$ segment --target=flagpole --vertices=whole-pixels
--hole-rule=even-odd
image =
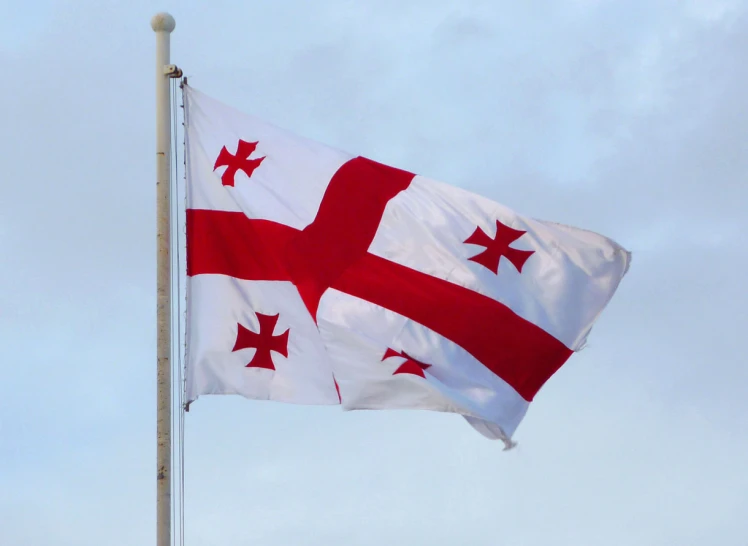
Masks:
[[[157,427],[157,501],[156,506],[157,546],[171,546],[171,405],[171,359],[170,242],[170,183],[171,113],[169,80],[177,69],[170,65],[170,33],[175,29],[175,19],[167,13],[160,13],[151,18],[151,26],[156,35],[156,168],[157,218]]]

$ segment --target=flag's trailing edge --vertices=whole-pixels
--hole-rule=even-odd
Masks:
[[[187,176],[187,401],[204,394],[239,394],[249,398],[304,404],[342,404],[344,409],[420,409],[460,413],[483,435],[512,444],[511,437],[539,389],[585,341],[595,321],[610,300],[629,267],[630,254],[614,241],[592,232],[521,216],[503,205],[464,190],[304,139],[227,106],[185,85]]]

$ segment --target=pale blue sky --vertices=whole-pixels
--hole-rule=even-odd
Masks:
[[[592,229],[613,237],[635,253],[631,270],[582,351],[542,389],[515,436],[520,446],[510,453],[476,433],[458,416],[418,412],[353,412],[217,397],[200,399],[187,416],[186,473],[187,545],[542,545],[748,545],[748,375],[744,342],[748,326],[747,251],[748,3],[734,0],[580,0],[511,2],[494,0],[339,0],[255,2],[4,0],[0,14],[0,161],[2,175],[0,205],[0,522],[1,546],[127,545],[155,543],[155,263],[153,35],[148,21],[155,12],[168,9],[177,19],[171,54],[195,87],[233,106],[328,144],[473,190],[529,215]]]

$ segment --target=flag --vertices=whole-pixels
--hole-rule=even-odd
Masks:
[[[503,440],[507,446],[538,390],[585,341],[597,317],[610,300],[630,265],[630,254],[612,240],[593,232],[525,217],[496,202],[449,185],[297,136],[221,103],[191,87],[184,86],[187,177],[187,400],[206,394],[229,394],[301,404],[341,404],[344,409],[418,409],[458,413],[486,437]]]

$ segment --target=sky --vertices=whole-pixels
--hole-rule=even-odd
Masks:
[[[633,251],[632,268],[594,328],[587,348],[576,355],[543,387],[515,435],[519,447],[507,452],[478,434],[458,416],[416,411],[352,412],[224,397],[202,397],[185,417],[185,545],[545,545],[748,545],[748,368],[745,355],[748,291],[745,287],[748,186],[748,3],[734,0],[525,0],[336,0],[259,2],[2,0],[0,22],[0,447],[0,545],[65,546],[155,544],[155,197],[154,42],[149,18],[164,9],[176,18],[171,55],[195,88],[241,110],[326,144],[481,193],[522,213],[601,232]]]

